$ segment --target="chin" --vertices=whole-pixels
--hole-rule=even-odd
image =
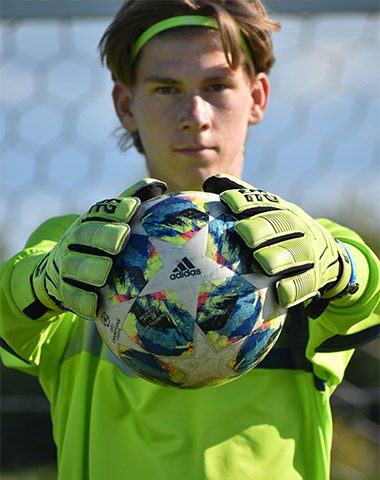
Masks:
[[[168,192],[172,192],[173,193],[177,192],[192,191],[203,191],[203,182],[199,182],[201,183],[184,183],[179,186],[172,185],[168,184]]]
[[[212,173],[201,174],[201,172],[196,172],[188,173],[184,173],[182,178],[173,179],[169,179],[165,182],[168,184],[168,189],[170,192],[187,191],[202,191],[204,182]]]

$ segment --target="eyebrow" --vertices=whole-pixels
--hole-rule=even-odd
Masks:
[[[154,76],[149,76],[144,78],[143,82],[146,83],[162,83],[171,85],[180,83],[179,81],[169,77],[160,76],[156,76],[152,75]]]
[[[143,83],[157,83],[169,85],[177,85],[181,83],[181,80],[177,80],[170,77],[155,75],[151,75],[153,76],[148,76],[144,78]],[[207,76],[202,80],[207,83],[212,82],[216,82],[224,80],[231,77],[231,71],[226,69],[224,72],[216,73],[207,77]]]

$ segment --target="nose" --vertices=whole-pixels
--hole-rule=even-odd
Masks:
[[[180,119],[179,121],[181,129],[185,130],[194,131],[192,132],[207,130],[210,126],[210,106],[208,102],[203,98],[199,95],[190,95],[181,106],[180,113]]]

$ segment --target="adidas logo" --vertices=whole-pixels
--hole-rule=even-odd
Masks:
[[[171,281],[172,280],[179,279],[191,276],[199,275],[201,274],[201,270],[196,268],[192,263],[187,257],[183,257],[181,261],[178,264],[173,270],[170,276]]]

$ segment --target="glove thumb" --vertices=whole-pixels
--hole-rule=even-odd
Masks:
[[[135,197],[139,198],[141,202],[143,202],[152,198],[160,196],[167,191],[167,187],[166,183],[156,179],[150,178],[143,178],[129,187],[118,196],[123,198],[128,197]]]
[[[227,190],[238,189],[243,189],[256,190],[256,187],[249,184],[238,178],[228,174],[220,173],[207,178],[203,184],[203,191],[208,192],[220,194]]]

